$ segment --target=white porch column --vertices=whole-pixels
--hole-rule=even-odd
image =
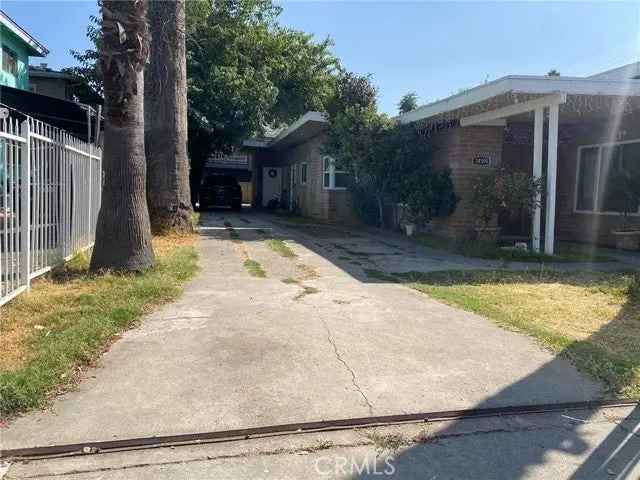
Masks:
[[[533,157],[533,175],[534,179],[539,179],[542,175],[543,132],[544,117],[543,119],[544,107],[537,107],[534,111],[534,134]],[[540,252],[541,240],[540,242],[541,224],[541,193],[536,196],[536,207],[533,213],[532,238],[532,249],[536,252]]]
[[[548,145],[547,185],[546,206],[545,241],[545,253],[549,255],[554,255],[555,220],[556,200],[557,157],[558,139],[559,109],[559,104],[551,104],[549,107],[549,122]]]

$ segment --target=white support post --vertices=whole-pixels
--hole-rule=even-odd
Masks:
[[[20,262],[21,270],[20,274],[21,280],[26,288],[30,290],[31,256],[31,170],[30,147],[31,143],[29,121],[25,119],[21,124],[21,136],[26,140],[22,144],[21,167],[20,192],[21,236],[20,242],[21,258]]]
[[[542,165],[543,143],[544,107],[540,106],[535,109],[534,114],[534,135],[533,158],[533,178],[537,180],[542,177]],[[532,248],[534,252],[540,252],[541,240],[540,241],[541,227],[541,194],[536,195],[536,206],[533,212],[532,239]]]
[[[554,104],[549,106],[549,122],[548,145],[547,180],[546,212],[545,233],[545,253],[548,255],[554,255],[555,223],[556,199],[557,156],[559,117],[559,104]]]

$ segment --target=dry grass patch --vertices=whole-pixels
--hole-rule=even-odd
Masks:
[[[78,367],[91,363],[118,334],[130,327],[143,315],[161,304],[175,299],[181,291],[180,286],[197,272],[197,255],[193,245],[197,235],[170,235],[153,239],[158,263],[156,268],[141,274],[115,274],[93,275],[88,272],[89,252],[81,253],[68,263],[33,283],[32,290],[0,308],[0,337],[2,341],[2,354],[0,358],[0,416],[6,416],[41,405],[51,391],[68,382]]]
[[[627,396],[640,398],[640,297],[631,291],[633,275],[620,273],[565,273],[553,272],[533,273],[493,271],[441,272],[429,274],[409,274],[401,276],[410,281],[412,287],[452,305],[484,315],[502,326],[527,333],[535,337],[545,346],[571,359],[577,366],[603,381],[613,390]]]

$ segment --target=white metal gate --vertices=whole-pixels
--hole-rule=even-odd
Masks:
[[[29,288],[31,279],[48,272],[51,268],[93,244],[97,217],[100,205],[102,178],[101,150],[89,143],[82,141],[59,129],[20,113],[20,118],[10,117],[0,120],[0,306]]]

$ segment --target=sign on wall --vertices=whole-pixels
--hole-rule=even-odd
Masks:
[[[474,156],[472,160],[472,165],[480,167],[490,167],[494,166],[493,155],[485,152],[486,153],[479,153]]]

